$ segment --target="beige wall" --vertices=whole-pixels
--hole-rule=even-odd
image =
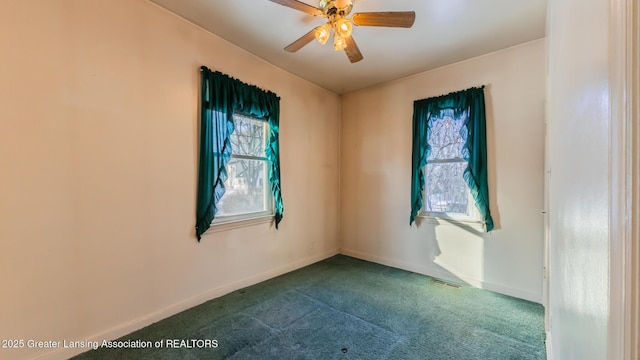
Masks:
[[[112,338],[219,295],[338,253],[338,137],[340,110],[339,97],[271,65],[148,2],[140,0],[53,0],[0,1],[0,321],[0,339],[75,340]],[[194,226],[197,172],[199,68],[202,64],[281,95],[281,153],[285,217],[278,232],[267,224],[205,235],[201,243],[195,241]],[[47,353],[50,349],[0,350],[0,359],[30,358]],[[65,358],[74,352],[62,352],[52,356]]]
[[[545,43],[543,39],[362,91],[343,96],[341,135],[341,245],[343,253],[455,281],[459,281],[538,302],[542,302],[543,260],[543,216],[544,120],[545,76]],[[491,208],[497,228],[487,235],[467,226],[423,223],[420,227],[409,227],[411,147],[413,101],[486,84],[487,127]]]

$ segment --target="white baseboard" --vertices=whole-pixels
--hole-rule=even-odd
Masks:
[[[323,253],[314,255],[310,257],[236,281],[210,290],[182,301],[150,313],[138,318],[91,336],[82,339],[90,341],[97,341],[100,343],[104,340],[110,341],[118,338],[193,307],[235,291],[287,273],[339,254],[339,249],[334,249]],[[65,348],[60,348],[37,357],[37,359],[50,360],[63,360],[79,354],[89,349]]]
[[[384,265],[401,269],[457,283],[464,283],[479,288],[498,293],[538,303],[542,304],[542,298],[541,294],[537,294],[523,290],[509,287],[463,276],[455,275],[455,277],[444,271],[440,271],[422,265],[418,265],[361,252],[342,248],[340,251],[341,254],[377,263]]]

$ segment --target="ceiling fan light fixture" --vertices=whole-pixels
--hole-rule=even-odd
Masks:
[[[324,25],[315,27],[293,42],[285,47],[286,51],[293,53],[310,43],[315,38],[321,44],[326,44],[333,34],[334,40],[334,47],[335,51],[344,50],[350,62],[355,63],[364,59],[352,35],[353,26],[371,26],[405,28],[411,28],[415,21],[415,11],[364,12],[351,14],[354,0],[318,0],[318,8],[300,0],[269,0],[269,1],[297,10],[316,17],[321,16],[327,21]]]
[[[353,29],[353,25],[350,19],[345,18],[341,18],[335,22],[335,30],[338,35],[344,38],[349,37],[351,34]]]
[[[330,32],[331,28],[330,28],[329,24],[325,24],[325,25],[318,27],[315,32],[315,37],[316,39],[319,43],[325,45],[328,40],[331,34]]]
[[[337,51],[343,50],[347,47],[347,43],[345,38],[339,35],[335,34],[334,37],[334,49]]]

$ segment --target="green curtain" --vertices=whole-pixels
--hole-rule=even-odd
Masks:
[[[209,227],[215,216],[217,210],[216,205],[225,192],[224,182],[227,178],[225,165],[229,162],[232,151],[230,140],[230,136],[234,129],[233,114],[236,110],[260,118],[265,118],[269,125],[270,133],[267,141],[266,156],[269,161],[269,180],[274,200],[276,229],[283,217],[283,204],[281,192],[279,144],[279,103],[280,99],[276,94],[242,82],[219,72],[214,72],[202,65],[201,70],[201,86],[200,153],[196,218],[196,233],[198,240]]]
[[[470,190],[487,231],[493,230],[494,224],[490,212],[488,185],[486,133],[486,119],[484,97],[484,86],[426,99],[414,101],[411,191],[411,205],[410,226],[423,206],[423,193],[425,185],[425,178],[424,169],[427,164],[430,148],[428,141],[431,130],[431,120],[449,114],[456,118],[466,114],[466,119],[461,131],[465,144],[463,150],[463,157],[469,164],[462,175]]]

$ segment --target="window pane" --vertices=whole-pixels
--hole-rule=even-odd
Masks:
[[[235,129],[230,138],[233,155],[253,156],[258,157],[265,157],[267,122],[236,114],[234,114],[234,119]]]
[[[226,166],[228,177],[224,184],[226,191],[218,204],[218,211],[217,216],[226,216],[265,211],[267,210],[267,192],[269,191],[265,175],[266,173],[266,161],[232,158]]]
[[[462,148],[464,145],[464,141],[460,135],[460,131],[463,125],[462,118],[457,120],[456,120],[449,116],[446,116],[441,119],[431,119],[431,133],[428,141],[432,148],[428,158],[428,160],[440,159],[447,159],[462,158]]]
[[[462,161],[458,162],[426,164],[425,210],[429,212],[440,212],[468,214],[468,209],[469,193],[468,188],[463,178],[463,174],[464,170],[467,166],[467,162]]]

